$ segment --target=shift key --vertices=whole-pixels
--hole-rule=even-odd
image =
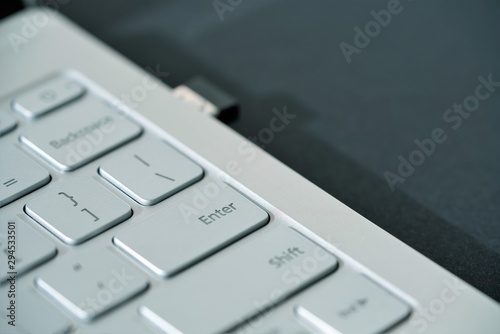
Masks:
[[[159,329],[168,333],[202,334],[224,333],[246,320],[277,304],[335,270],[338,264],[337,259],[319,246],[286,226],[279,225],[267,230],[260,230],[261,234],[253,240],[247,242],[231,251],[221,254],[210,263],[204,263],[187,272],[179,279],[169,282],[145,299],[139,309],[141,315]]]
[[[76,104],[72,105],[34,123],[30,123],[20,137],[21,142],[61,171],[71,171],[89,162],[122,144],[140,135],[142,129],[137,125],[109,107],[95,97],[89,97]]]

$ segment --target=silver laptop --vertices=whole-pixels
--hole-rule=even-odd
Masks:
[[[31,8],[0,21],[0,270],[0,333],[181,333],[192,334],[237,333],[276,334],[331,333],[500,333],[500,306],[494,301],[374,225],[212,117],[175,97],[171,89],[161,82],[164,68],[141,69],[58,14],[47,9]],[[287,109],[276,111],[272,123],[287,126]]]

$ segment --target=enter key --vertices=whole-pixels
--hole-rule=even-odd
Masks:
[[[169,277],[174,275],[263,226],[269,221],[269,216],[265,211],[241,194],[224,183],[219,184],[209,180],[189,189],[176,198],[172,198],[168,206],[156,214],[117,234],[113,239],[115,244],[123,251],[156,274],[163,277]]]

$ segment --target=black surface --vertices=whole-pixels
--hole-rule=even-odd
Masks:
[[[500,3],[496,1],[402,1],[403,10],[359,53],[352,56],[352,63],[348,64],[338,46],[342,41],[353,44],[354,28],[373,20],[370,11],[387,8],[388,1],[246,1],[226,12],[222,22],[210,1],[120,1],[74,0],[59,8],[62,12],[99,38],[143,67],[159,65],[172,74],[166,80],[172,87],[197,74],[202,74],[241,101],[241,118],[231,126],[242,134],[252,137],[268,126],[274,108],[282,110],[284,106],[297,117],[264,148],[279,159],[376,224],[500,302],[500,175],[499,145],[500,141],[500,89],[480,104],[479,108],[455,131],[442,118],[445,111],[474,92],[480,75],[486,77],[491,73],[495,81],[500,81]],[[396,171],[399,155],[407,157],[415,147],[414,140],[428,138],[434,128],[442,128],[448,139],[404,182],[391,191],[384,178],[384,171]]]
[[[1,19],[18,11],[24,8],[23,4],[21,0],[5,0],[1,2],[0,3],[0,19]]]

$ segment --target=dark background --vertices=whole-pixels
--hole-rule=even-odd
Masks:
[[[500,1],[449,1],[401,0],[402,9],[359,54],[353,54],[349,65],[338,46],[342,42],[353,44],[355,26],[362,28],[373,18],[369,11],[386,9],[389,1],[303,0],[266,0],[220,1],[231,6],[220,18],[212,0],[155,1],[151,0],[71,0],[64,5],[54,0],[48,2],[91,33],[142,67],[161,65],[161,69],[171,73],[165,82],[173,87],[200,73],[237,98],[241,104],[240,118],[229,125],[245,136],[256,136],[261,129],[269,126],[273,108],[284,108],[298,117],[263,148],[292,168],[376,224],[500,302],[500,161],[499,157],[500,137],[500,87],[455,131],[441,119],[445,110],[473,94],[480,75],[500,82]],[[413,140],[429,138],[434,128],[443,128],[448,137],[404,183],[399,183],[393,193],[384,179],[384,171],[397,172],[399,154],[406,157],[416,148]]]

